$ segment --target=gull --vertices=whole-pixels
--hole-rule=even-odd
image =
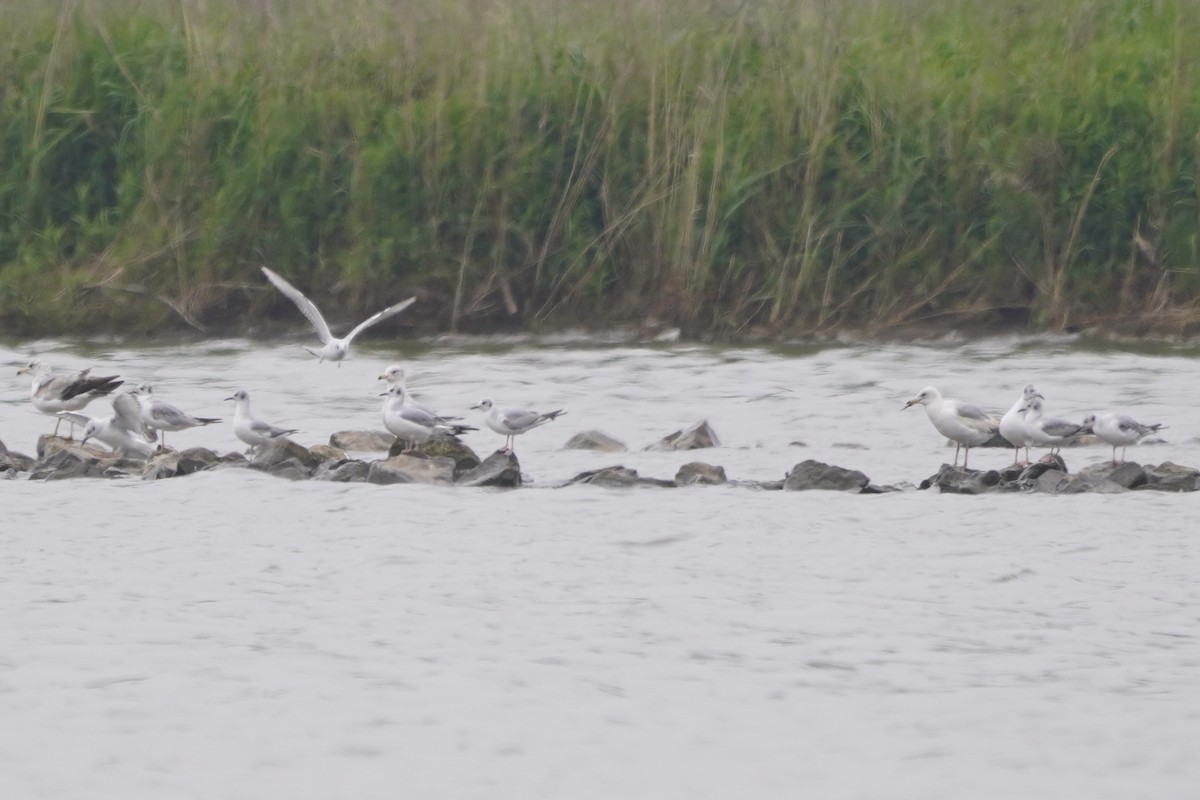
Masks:
[[[175,432],[198,426],[219,422],[220,418],[203,418],[190,415],[171,404],[155,396],[153,386],[147,383],[142,383],[137,386],[133,393],[139,401],[142,421],[147,429],[154,433],[161,432],[161,446],[165,448],[165,432],[170,431]]]
[[[417,401],[407,392],[405,371],[400,364],[392,364],[382,373],[378,376],[378,380],[384,380],[389,386],[398,385],[405,390],[404,401],[407,406],[415,408],[437,417],[443,421],[459,420],[461,417],[437,414],[432,408]]]
[[[50,366],[39,360],[34,360],[18,370],[17,375],[32,374],[31,400],[36,410],[49,415],[56,415],[64,411],[78,411],[97,397],[108,395],[123,383],[116,376],[96,377],[89,376],[90,368],[68,374],[53,374]],[[58,418],[53,436],[57,436],[63,416]],[[73,436],[75,422],[71,420]]]
[[[932,386],[922,389],[918,395],[907,402],[904,409],[917,404],[923,405],[930,421],[938,432],[956,443],[955,468],[960,447],[965,447],[963,468],[966,470],[970,447],[984,444],[998,431],[998,421],[975,405],[945,398]]]
[[[1043,399],[1039,395],[1030,398],[1025,404],[1026,410],[1024,418],[1027,435],[1031,444],[1050,448],[1053,455],[1063,444],[1072,442],[1087,431],[1083,425],[1058,418],[1044,418],[1043,413]]]
[[[415,302],[415,297],[389,307],[373,315],[362,322],[343,338],[339,339],[333,337],[326,322],[314,303],[288,282],[277,274],[263,265],[261,270],[272,284],[296,305],[312,325],[321,339],[323,346],[318,350],[304,348],[309,352],[319,358],[321,362],[329,360],[340,363],[345,357],[354,338],[367,328],[404,310]]]
[[[250,450],[254,450],[260,445],[265,444],[277,438],[296,433],[297,429],[282,429],[255,419],[251,416],[248,392],[239,389],[235,394],[225,399],[236,401],[235,413],[233,423],[235,436],[250,446]]]
[[[566,412],[561,409],[543,413],[525,409],[500,408],[489,399],[485,399],[471,408],[485,411],[485,424],[494,431],[506,436],[506,446],[503,452],[512,453],[514,437],[557,418]]]
[[[411,444],[408,449],[424,443],[437,436],[458,436],[465,432],[478,429],[470,426],[447,424],[444,418],[408,402],[406,391],[402,385],[392,384],[381,396],[386,397],[382,410],[383,425],[399,439]]]
[[[84,433],[80,443],[85,444],[90,439],[96,439],[108,445],[119,455],[132,455],[147,459],[154,454],[156,448],[142,422],[140,405],[136,397],[130,392],[121,392],[112,399],[114,415],[106,418],[95,418],[73,411],[61,411],[58,416],[84,426]]]
[[[1121,464],[1125,461],[1125,451],[1128,445],[1135,443],[1147,435],[1166,427],[1162,424],[1141,424],[1128,415],[1113,413],[1098,414],[1090,414],[1082,420],[1084,428],[1093,432],[1098,438],[1112,446],[1113,452],[1112,465],[1117,466],[1115,450],[1117,446],[1122,446]]]
[[[1028,434],[1025,418],[1028,410],[1028,401],[1034,397],[1043,398],[1031,383],[1025,387],[1022,394],[1010,409],[1001,419],[998,428],[1000,435],[1014,447],[1014,466],[1018,464],[1020,450],[1023,446],[1026,451],[1026,461],[1028,461],[1028,450],[1032,442]]]

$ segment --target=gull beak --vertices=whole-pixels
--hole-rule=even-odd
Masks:
[[[920,398],[913,398],[907,402],[901,410],[904,410],[916,404],[920,404]]]
[[[471,410],[479,410],[483,408],[483,406],[478,404],[470,407]]]
[[[234,400],[237,399],[233,396],[231,396],[224,399],[226,401]]]
[[[28,367],[22,367],[17,370],[17,375],[21,375],[29,373],[30,371]]]

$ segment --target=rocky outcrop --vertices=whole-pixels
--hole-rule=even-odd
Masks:
[[[690,462],[680,467],[675,476],[674,483],[678,486],[703,485],[720,485],[728,482],[724,468],[701,462]]]
[[[610,453],[624,452],[628,449],[625,444],[614,438],[598,430],[592,430],[575,434],[564,444],[563,449],[572,450],[591,450]]]
[[[719,441],[715,432],[705,419],[687,428],[668,435],[647,449],[654,450],[687,450],[707,448],[719,446]]]
[[[460,475],[456,480],[456,485],[468,487],[518,488],[523,482],[519,464],[514,453],[500,450],[487,457],[482,463]]]
[[[330,435],[329,445],[344,451],[357,452],[387,452],[395,442],[395,437],[389,433],[372,431],[341,431]]]
[[[441,485],[453,484],[455,463],[452,458],[417,455],[396,455],[385,460],[372,462],[368,468],[367,481],[376,484],[417,483]]]
[[[599,469],[586,471],[575,476],[567,481],[565,485],[587,484],[611,488],[649,487],[658,488],[674,488],[678,485],[673,481],[642,477],[636,470],[622,466],[611,466]]]
[[[787,491],[822,490],[862,493],[868,486],[870,482],[867,476],[859,471],[826,464],[810,459],[795,465],[784,480],[783,489]]]

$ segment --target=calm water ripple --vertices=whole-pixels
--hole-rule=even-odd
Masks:
[[[0,796],[16,798],[796,798],[1160,798],[1192,796],[1200,780],[1200,569],[1195,530],[1197,495],[945,496],[918,491],[872,497],[705,488],[671,491],[610,491],[588,486],[504,493],[424,487],[294,483],[247,471],[222,471],[166,481],[0,482],[0,600],[6,616],[0,635]],[[1195,351],[1089,348],[1067,341],[994,340],[961,344],[765,348],[418,345],[404,353],[364,346],[341,368],[313,363],[299,347],[238,341],[155,348],[34,343],[0,350],[10,378],[0,396],[0,441],[26,453],[53,423],[32,411],[15,369],[33,352],[62,365],[104,365],[198,415],[231,416],[221,398],[245,387],[260,418],[301,430],[299,442],[322,443],[333,430],[379,428],[378,373],[395,359],[405,362],[416,397],[452,414],[486,397],[569,412],[516,442],[526,475],[549,487],[582,470],[619,463],[662,478],[694,458],[723,465],[731,479],[775,479],[806,457],[864,470],[876,483],[919,482],[953,455],[919,410],[899,410],[926,383],[1002,412],[1029,381],[1038,384],[1054,414],[1073,417],[1112,406],[1169,426],[1162,444],[1131,447],[1130,460],[1200,465],[1193,414]],[[720,448],[684,454],[640,450],[662,436],[704,417],[719,433]],[[626,441],[633,451],[615,456],[558,449],[574,433],[592,427]],[[238,446],[228,424],[176,434],[175,444],[229,450]],[[1107,458],[1101,447],[1065,451],[1072,469]],[[975,450],[972,466],[1006,464],[1006,450]],[[482,453],[502,444],[487,430],[466,437]]]

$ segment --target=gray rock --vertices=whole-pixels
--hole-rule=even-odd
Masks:
[[[1187,492],[1196,491],[1200,486],[1200,470],[1190,467],[1178,465],[1171,462],[1164,462],[1160,465],[1145,467],[1148,482],[1136,488],[1140,489],[1173,492]]]
[[[1106,462],[1102,464],[1089,465],[1080,470],[1077,476],[1089,478],[1096,477],[1103,478],[1126,489],[1133,489],[1146,483],[1148,479],[1145,469],[1140,465],[1133,462],[1126,462],[1114,467],[1112,464]]]
[[[1040,472],[1035,479],[1029,480],[1027,484],[1029,488],[1036,492],[1053,494],[1059,493],[1061,487],[1065,485],[1067,475],[1065,472],[1055,469],[1048,469]]]
[[[317,444],[308,448],[309,452],[320,459],[321,463],[332,461],[342,461],[347,459],[347,453],[342,449],[331,445]]]
[[[404,442],[397,441],[389,451],[389,457],[403,454],[421,457],[442,458],[450,458],[454,463],[454,473],[456,478],[477,467],[481,464],[481,460],[473,450],[456,437],[446,435],[433,438],[405,453],[404,448]]]
[[[142,477],[146,480],[155,480],[176,477],[179,473],[180,454],[174,450],[158,451],[148,460],[143,468]]]
[[[674,481],[677,486],[684,486],[697,484],[706,485],[721,485],[728,481],[723,467],[711,465],[701,462],[691,462],[681,466],[676,475]]]
[[[372,462],[368,468],[367,482],[378,484],[415,483],[446,485],[453,483],[454,475],[454,460],[446,457],[428,457],[413,455],[397,455],[385,460]]]
[[[972,470],[943,464],[938,473],[922,482],[918,488],[923,489],[936,488],[942,493],[975,495],[993,491],[1002,485],[1002,477],[1000,472],[995,470]]]
[[[63,449],[73,449],[93,455],[98,458],[103,458],[109,456],[111,452],[94,444],[82,444],[77,440],[45,434],[38,437],[36,448],[37,460],[42,460]]]
[[[783,487],[785,491],[818,490],[826,490],[856,492],[861,492],[869,483],[868,477],[862,472],[831,465],[809,459],[794,466],[785,479]]]
[[[182,476],[213,468],[221,462],[221,458],[213,451],[207,448],[199,447],[192,447],[179,452],[177,464],[177,475]],[[237,454],[245,461],[244,457]]]
[[[47,456],[38,460],[30,471],[30,478],[37,480],[57,480],[88,477],[102,477],[104,470],[104,459],[87,448],[69,445],[56,448]]]
[[[674,488],[679,485],[674,481],[641,477],[636,470],[618,465],[582,472],[571,479],[564,485],[583,484],[588,484],[611,488],[649,487],[658,488]]]
[[[266,470],[267,473],[275,477],[295,481],[306,480],[310,478],[311,474],[297,459],[289,459],[285,461],[277,464]]]
[[[574,450],[590,450],[613,453],[618,452],[624,452],[628,449],[625,444],[614,438],[598,430],[591,430],[578,433],[573,436],[564,444],[563,449]]]
[[[0,453],[0,471],[27,472],[31,470],[36,462],[33,457],[17,452],[4,449]],[[0,443],[0,449],[4,446]]]
[[[1069,475],[1058,484],[1057,493],[1067,495],[1085,493],[1113,494],[1127,492],[1127,488],[1116,483],[1104,475],[1096,473],[1087,473],[1082,472]]]
[[[675,432],[665,437],[647,449],[654,450],[691,450],[719,446],[718,438],[705,419],[686,429]]]
[[[290,460],[296,463],[288,466],[297,466],[309,475],[321,462],[321,457],[286,437],[281,436],[272,440],[265,445],[261,445],[250,460],[250,467],[266,471],[270,471]]]
[[[338,462],[326,462],[320,465],[313,474],[312,479],[335,482],[366,482],[369,472],[369,464],[359,460],[348,459]]]
[[[330,435],[329,445],[345,451],[362,452],[385,452],[389,450],[395,441],[395,437],[389,433],[372,431],[341,431]]]
[[[456,481],[458,485],[472,487],[486,487],[515,488],[521,486],[523,481],[519,464],[514,454],[503,451],[496,451],[477,466],[461,474]]]

